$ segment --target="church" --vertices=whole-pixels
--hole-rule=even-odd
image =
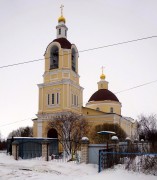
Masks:
[[[61,15],[58,19],[58,24],[56,27],[56,37],[47,47],[44,55],[45,57],[45,68],[43,76],[43,83],[38,84],[39,92],[39,107],[36,119],[33,119],[33,137],[57,138],[57,131],[54,129],[49,129],[48,124],[51,119],[58,113],[67,112],[73,112],[77,114],[81,114],[89,123],[93,128],[97,125],[107,123],[119,124],[122,129],[126,132],[127,136],[133,139],[136,133],[137,126],[137,122],[130,118],[121,116],[121,109],[122,105],[117,96],[108,89],[108,83],[102,69],[102,73],[98,82],[98,90],[92,94],[90,98],[85,107],[83,107],[83,87],[81,87],[79,82],[78,61],[79,55],[78,50],[76,45],[68,41],[67,37],[67,33],[68,29],[66,25],[66,20],[63,15],[63,6],[61,6]]]

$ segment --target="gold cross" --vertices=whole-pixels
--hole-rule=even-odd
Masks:
[[[63,9],[64,5],[61,5],[60,9],[61,7],[61,16],[63,16]]]
[[[101,67],[102,71],[102,75],[103,73],[103,71],[105,67],[103,66]]]

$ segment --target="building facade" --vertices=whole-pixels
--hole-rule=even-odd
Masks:
[[[99,124],[108,123],[118,123],[122,127],[129,137],[133,137],[135,133],[136,129],[136,122],[132,119],[126,118],[121,116],[121,108],[122,106],[118,99],[112,92],[108,90],[108,83],[105,79],[103,72],[98,83],[98,91],[93,94],[90,98],[88,102],[84,108],[83,105],[83,89],[79,83],[78,60],[79,54],[76,45],[71,43],[67,39],[67,33],[68,29],[66,25],[66,21],[61,11],[61,15],[58,19],[58,24],[56,27],[56,37],[47,47],[45,53],[45,68],[43,76],[43,83],[38,84],[39,92],[39,107],[36,119],[33,119],[33,137],[44,137],[55,138],[57,137],[57,133],[55,129],[49,129],[48,125],[49,121],[53,119],[56,114],[64,112],[73,112],[77,114],[82,114],[84,117],[91,125],[93,127]]]

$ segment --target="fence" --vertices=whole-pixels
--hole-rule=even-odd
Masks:
[[[108,152],[105,150],[100,150],[99,153],[99,159],[98,172],[100,172],[105,169],[113,167],[115,165],[120,164],[124,164],[126,169],[130,170],[139,171],[137,172],[148,171],[154,171],[153,174],[156,175],[157,175],[156,169],[157,167],[157,153],[131,153],[125,152],[127,153],[121,152]]]
[[[16,157],[21,157],[23,159],[28,159],[37,157],[41,157],[43,153],[43,143],[46,139],[48,142],[48,148],[46,153],[48,153],[47,156],[49,156],[53,154],[58,154],[58,140],[54,138],[32,138],[28,137],[24,138],[16,137],[15,138],[7,140],[7,153],[10,153],[12,156],[13,148],[12,150],[12,146],[16,141],[18,147],[16,147]]]

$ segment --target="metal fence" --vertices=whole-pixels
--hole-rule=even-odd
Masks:
[[[14,139],[8,139],[7,142],[7,153],[10,153],[11,155],[12,149],[12,144],[13,140],[18,142],[19,148],[19,157],[21,157],[23,159],[29,159],[39,157],[43,156],[42,155],[42,141],[47,140],[48,140],[49,144],[49,156],[53,154],[57,155],[58,153],[58,139],[52,138],[34,138],[28,137],[24,138],[18,137],[14,137]]]
[[[99,153],[99,159],[98,172],[100,172],[105,169],[113,167],[115,165],[120,164],[124,164],[126,169],[140,172],[145,171],[154,171],[153,174],[156,175],[157,175],[157,153],[138,153],[120,152],[111,152],[104,150],[100,150]],[[153,169],[154,168],[156,169]]]

